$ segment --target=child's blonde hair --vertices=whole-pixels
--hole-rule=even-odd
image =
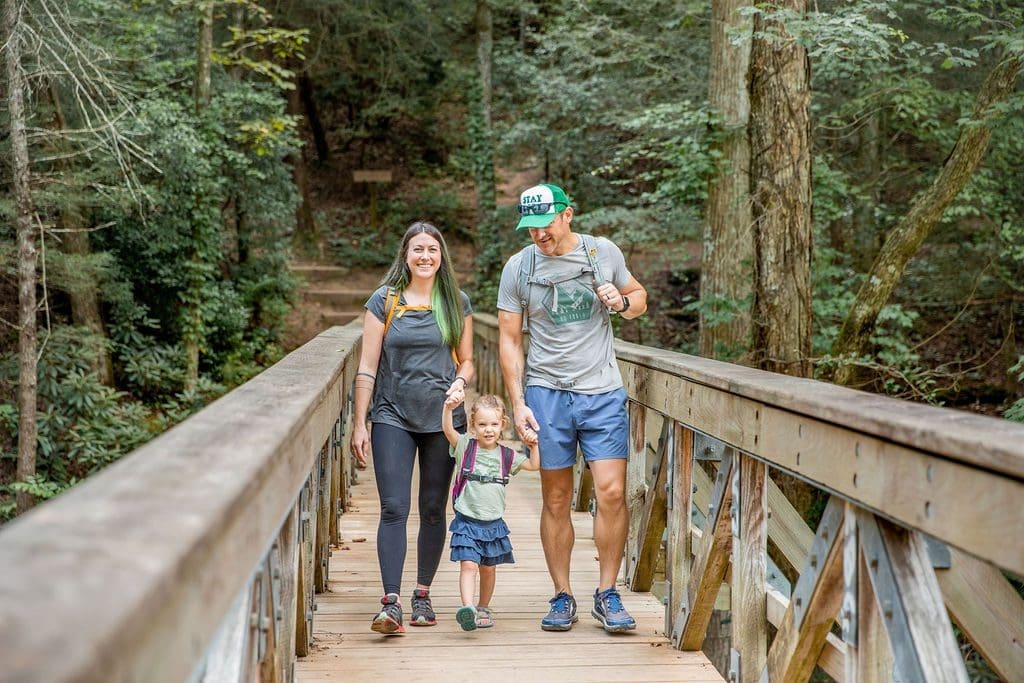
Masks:
[[[491,394],[484,394],[477,397],[470,408],[469,421],[470,425],[474,425],[477,412],[481,409],[487,409],[494,410],[500,418],[503,429],[507,428],[510,423],[504,402],[498,396]]]

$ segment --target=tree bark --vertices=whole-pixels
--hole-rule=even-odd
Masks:
[[[197,59],[197,75],[195,87],[195,104],[197,113],[203,110],[210,104],[212,95],[211,74],[213,38],[213,0],[208,0],[199,4]]]
[[[753,314],[754,360],[763,369],[803,377],[811,376],[811,281],[810,272],[812,241],[810,128],[809,109],[810,92],[808,60],[805,49],[789,36],[769,11],[755,17],[754,36],[769,32],[777,35],[774,39],[755,37],[752,44],[750,79],[751,103],[750,126],[752,212],[755,248],[755,285]],[[785,0],[776,4],[779,8],[806,12],[806,0]]]
[[[712,4],[711,46],[709,80],[709,102],[719,116],[720,158],[708,194],[701,273],[701,300],[713,315],[709,321],[707,311],[701,313],[699,351],[702,356],[731,358],[750,345],[750,299],[752,283],[753,242],[751,232],[750,177],[750,149],[747,129],[750,113],[748,82],[752,20],[739,14],[738,8],[749,4],[747,0],[715,0]],[[729,31],[741,31],[747,38],[739,45],[732,45]],[[732,307],[738,307],[730,319],[721,320]]]
[[[202,269],[199,265],[200,257],[198,250],[199,234],[193,234],[194,240],[191,271],[185,286],[191,291],[184,309],[183,340],[186,359],[185,390],[194,390],[198,384],[200,345],[202,322],[199,303],[202,287]],[[199,18],[198,23],[197,58],[195,92],[195,105],[197,113],[201,113],[210,105],[212,98],[211,68],[212,64],[213,29],[213,0],[208,0],[198,5]],[[193,226],[194,233],[200,228]]]
[[[291,164],[293,172],[293,180],[301,201],[296,209],[296,230],[298,235],[312,243],[318,243],[317,226],[313,215],[309,187],[305,164],[305,143],[303,143],[297,153],[288,157],[286,161]],[[289,114],[296,116],[301,116],[303,109],[302,99],[300,91],[302,86],[298,85],[287,93],[287,105]]]
[[[476,147],[477,185],[478,225],[482,225],[493,213],[496,207],[495,181],[492,133],[492,74],[493,52],[493,20],[491,8],[487,0],[476,0],[475,26],[477,37],[477,58],[480,87],[479,105],[480,127]]]
[[[36,318],[37,254],[30,187],[30,166],[28,153],[24,96],[26,85],[21,64],[20,2],[16,0],[4,0],[4,51],[7,82],[7,96],[12,154],[12,184],[15,208],[15,223],[18,239],[19,322],[18,455],[16,470],[17,481],[23,482],[36,473],[37,441],[37,327]],[[16,495],[16,513],[21,514],[34,505],[34,498],[31,494],[19,491]]]
[[[309,125],[317,154],[317,158],[320,163],[326,163],[330,157],[330,151],[324,128],[319,116],[313,92],[313,85],[311,79],[304,73],[300,73],[297,84],[306,119]]]
[[[1003,101],[1013,92],[1024,62],[1019,56],[1005,56],[987,76],[979,92],[972,115],[964,124],[952,151],[939,174],[928,189],[916,198],[907,214],[890,233],[872,266],[831,348],[831,356],[839,362],[831,372],[831,380],[838,384],[850,384],[854,378],[856,365],[850,362],[866,352],[880,312],[901,278],[907,265],[957,194],[962,190],[984,157],[992,132],[985,119],[992,115],[992,106]]]

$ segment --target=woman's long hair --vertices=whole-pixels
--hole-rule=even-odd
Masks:
[[[416,221],[406,230],[399,251],[383,279],[381,284],[395,289],[399,294],[410,284],[411,274],[406,262],[410,240],[417,234],[426,233],[438,241],[441,251],[441,261],[439,269],[436,274],[431,294],[431,305],[443,340],[453,349],[457,349],[463,333],[464,323],[464,314],[459,287],[450,264],[449,252],[443,234],[432,224],[425,221]]]

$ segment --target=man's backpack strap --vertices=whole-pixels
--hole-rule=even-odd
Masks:
[[[602,284],[606,281],[602,275],[597,253],[596,242],[592,236],[580,234],[586,254],[593,273],[593,277],[598,285]]]
[[[536,263],[536,245],[530,245],[523,251],[520,263],[518,286],[518,291],[522,313],[522,334],[528,333],[528,325],[530,290],[533,280],[533,276]]]

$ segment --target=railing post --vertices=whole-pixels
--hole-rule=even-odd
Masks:
[[[732,472],[733,503],[731,508],[732,546],[732,645],[739,655],[740,670],[734,680],[743,683],[757,682],[767,658],[766,572],[767,554],[767,494],[766,489],[767,469],[765,464],[743,453],[737,453],[738,460]]]
[[[630,583],[630,570],[635,561],[634,551],[640,530],[647,488],[647,440],[646,436],[647,420],[647,408],[642,404],[629,401],[630,450],[626,476],[625,502],[629,512],[629,526],[625,549],[626,556],[622,566],[623,575],[626,582]]]
[[[674,438],[671,473],[671,490],[667,501],[669,505],[666,562],[666,571],[669,588],[667,606],[666,633],[670,633],[673,645],[678,648],[685,614],[681,611],[690,574],[690,565],[692,560],[691,543],[691,512],[693,504],[693,431],[673,420]]]

